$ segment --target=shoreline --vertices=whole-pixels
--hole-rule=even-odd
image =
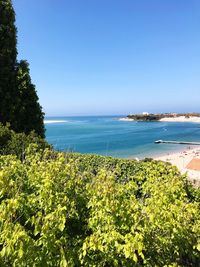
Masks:
[[[44,122],[44,124],[59,123],[63,123],[68,121],[65,120],[51,120],[45,119]]]
[[[152,122],[156,122],[154,121],[161,122],[185,122],[196,123],[200,123],[200,117],[190,117],[188,118],[184,116],[180,116],[178,117],[167,117],[157,120],[152,120]],[[120,121],[139,121],[148,122],[150,121],[140,120],[135,120],[131,118],[126,117],[122,118],[124,117],[117,119]]]
[[[133,119],[128,118],[124,117],[126,118],[120,118],[116,120],[123,121],[136,121]]]
[[[193,116],[195,117],[190,117],[188,118],[184,116],[181,116],[173,118],[167,117],[163,118],[158,121],[165,122],[187,122],[200,123],[200,117],[197,117]]]
[[[181,174],[186,174],[189,180],[195,184],[199,185],[200,186],[200,146],[198,146],[194,148],[192,147],[185,149],[180,152],[170,153],[168,153],[162,156],[156,156],[152,158],[155,160],[160,160],[166,162],[168,162],[177,167]],[[196,168],[195,164],[193,162],[199,160],[198,166],[199,168]],[[190,166],[187,165],[190,164]]]

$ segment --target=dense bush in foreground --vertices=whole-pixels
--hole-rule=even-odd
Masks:
[[[27,149],[26,156],[23,162],[11,155],[0,157],[0,266],[112,266],[198,266],[200,259],[200,227],[199,202],[176,168],[161,162],[140,162],[121,160],[98,156],[58,153],[48,150],[44,152],[38,152],[38,147],[33,145]]]
[[[0,123],[0,155],[5,155],[12,154],[16,155],[19,159],[23,160],[25,156],[25,152],[29,145],[32,144],[36,144],[38,149],[38,150],[52,147],[44,140],[44,139],[39,136],[33,131],[28,134],[22,133],[17,133],[10,129],[10,125],[8,124],[5,126]]]

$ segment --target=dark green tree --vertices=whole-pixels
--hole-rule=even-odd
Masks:
[[[17,62],[17,42],[15,22],[15,14],[11,0],[0,0],[0,121],[5,125],[8,121],[10,124],[12,129],[18,132],[23,132],[28,133],[34,130],[38,134],[42,137],[44,137],[44,126],[43,122],[44,116],[42,109],[38,101],[38,97],[34,86],[31,82],[29,71],[28,63],[24,61]]]
[[[11,123],[14,121],[15,109],[16,94],[15,81],[15,67],[17,54],[16,43],[17,43],[15,21],[15,13],[13,9],[12,4],[10,0],[1,0],[0,3],[0,120],[4,125],[7,121]]]
[[[32,84],[31,79],[29,72],[29,66],[27,61],[23,60],[17,64],[16,73],[16,84],[18,91],[18,97],[19,101],[16,108],[17,114],[20,119],[18,121],[17,126],[16,124],[17,131],[28,133],[33,130],[39,135],[44,138],[44,123],[43,125],[44,114],[40,105],[38,101],[38,97],[35,88],[36,87]]]

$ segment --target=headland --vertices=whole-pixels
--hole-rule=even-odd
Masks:
[[[187,122],[200,123],[200,113],[194,113],[196,112],[190,113],[160,113],[154,114],[145,112],[141,114],[131,114],[124,118],[120,118],[119,120],[126,121],[153,121],[170,122]]]

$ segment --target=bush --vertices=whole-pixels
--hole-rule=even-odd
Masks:
[[[1,123],[0,126],[0,154],[3,155],[8,155],[12,154],[16,155],[19,159],[24,159],[25,155],[25,151],[27,147],[31,144],[37,144],[38,149],[43,149],[52,147],[46,142],[46,141],[32,131],[31,133],[26,135],[25,133],[16,133],[12,130],[10,129],[10,125],[8,124],[4,127]]]
[[[11,155],[0,157],[0,266],[118,266],[198,266],[200,258],[200,219],[198,198],[193,197],[193,192],[189,189],[184,177],[180,175],[176,168],[161,162],[139,162],[89,155],[57,153],[50,150],[40,151],[36,145],[30,145],[26,151],[26,156],[23,162]]]

